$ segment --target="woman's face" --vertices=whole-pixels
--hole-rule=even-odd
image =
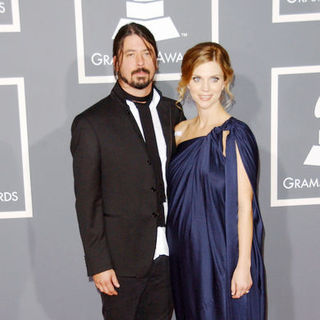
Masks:
[[[196,67],[193,72],[191,79],[187,87],[189,90],[192,97],[198,108],[207,109],[215,106],[220,105],[220,97],[225,85],[224,77],[223,72],[219,64],[215,61],[211,61],[202,64]]]

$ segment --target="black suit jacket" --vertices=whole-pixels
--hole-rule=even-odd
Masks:
[[[72,125],[71,151],[73,156],[74,182],[76,199],[76,208],[81,236],[84,248],[87,270],[89,277],[93,275],[111,268],[115,269],[117,275],[124,276],[144,276],[148,271],[152,262],[156,243],[157,225],[157,195],[154,191],[155,183],[154,171],[148,156],[144,140],[134,118],[124,100],[119,94],[119,88],[117,83],[110,95],[76,117]],[[167,146],[167,155],[168,163],[175,146],[173,132],[174,126],[184,118],[183,112],[176,106],[174,100],[162,96],[157,108]]]

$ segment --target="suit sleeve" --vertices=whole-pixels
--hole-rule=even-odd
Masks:
[[[100,149],[97,137],[91,124],[86,118],[77,116],[72,125],[71,151],[73,158],[74,185],[76,201],[76,209],[80,232],[84,249],[88,276],[90,276],[112,268],[110,253],[107,243],[104,224],[105,222],[102,206],[101,176],[100,159]]]

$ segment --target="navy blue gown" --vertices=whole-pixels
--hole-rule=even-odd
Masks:
[[[265,291],[264,268],[261,252],[263,227],[256,194],[258,165],[258,151],[255,139],[249,127],[241,121],[232,117],[220,126],[215,128],[207,135],[182,142],[177,148],[177,152],[170,163],[168,173],[169,210],[167,224],[167,234],[170,253],[170,263],[176,316],[178,320],[265,320]],[[237,175],[236,144],[239,150],[240,155],[253,189],[253,238],[251,260],[251,272],[253,285],[249,293],[238,299],[231,299],[231,279],[238,260],[238,241],[237,220],[238,196]],[[223,154],[222,134],[225,129],[229,131],[226,144],[226,158]]]

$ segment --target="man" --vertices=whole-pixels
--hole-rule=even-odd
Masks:
[[[174,146],[173,127],[184,118],[182,111],[176,106],[174,101],[163,96],[153,85],[153,80],[157,67],[157,48],[155,40],[150,31],[142,25],[132,23],[122,27],[116,35],[113,45],[113,56],[114,72],[118,80],[112,90],[110,95],[76,117],[72,126],[71,150],[73,157],[77,216],[84,249],[88,274],[92,278],[101,293],[104,319],[132,320],[137,319],[171,319],[172,311],[172,303],[168,263],[168,249],[165,236],[166,196],[166,185],[165,172]]]

